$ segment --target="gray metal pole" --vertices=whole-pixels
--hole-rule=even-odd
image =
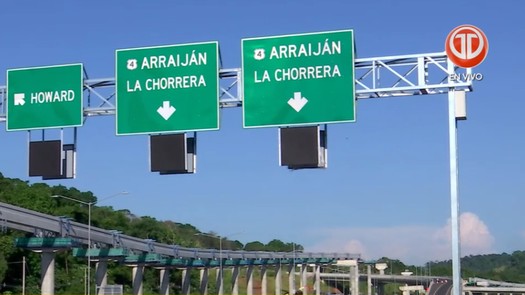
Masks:
[[[218,291],[219,294],[222,295],[224,291],[223,287],[224,285],[223,276],[223,272],[222,255],[222,237],[219,237],[220,245],[219,253],[220,259],[220,287]]]
[[[92,202],[88,203],[88,253],[87,258],[88,262],[87,277],[87,294],[91,294],[91,287],[90,289],[91,283],[91,257],[90,253],[91,243],[91,210]]]
[[[455,108],[455,91],[449,88],[448,97],[449,141],[450,167],[450,180],[451,224],[452,267],[453,277],[452,275],[453,282],[452,295],[462,295],[462,290],[460,241],[460,219],[459,188],[457,138],[457,122]],[[448,73],[454,73],[454,64],[448,59]],[[452,82],[449,77],[449,83],[453,83]]]
[[[295,243],[291,243],[293,244],[293,279],[293,286],[291,286],[291,295],[295,294],[296,282],[296,272],[295,274],[296,268],[296,252]]]
[[[22,283],[22,295],[25,295],[26,279],[26,258],[27,257],[23,256],[23,265],[22,276],[23,274]]]

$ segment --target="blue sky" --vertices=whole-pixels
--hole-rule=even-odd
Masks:
[[[203,231],[215,231],[222,234],[245,231],[238,239],[244,242],[255,240],[266,242],[273,238],[297,242],[315,251],[359,251],[371,257],[390,255],[412,262],[450,257],[448,250],[432,242],[439,236],[446,240],[446,224],[450,214],[449,199],[447,106],[445,95],[361,101],[358,105],[356,123],[330,126],[329,169],[291,172],[278,165],[277,128],[243,130],[241,108],[221,111],[221,130],[201,133],[199,137],[198,173],[194,175],[161,176],[148,171],[148,136],[115,136],[115,117],[90,118],[79,131],[77,180],[49,181],[92,191],[100,198],[125,190],[132,194],[111,199],[103,204],[129,209],[136,214],[193,224]],[[454,1],[407,1],[108,1],[6,1],[0,13],[3,40],[0,50],[0,81],[5,81],[5,70],[9,68],[83,62],[91,78],[114,77],[114,49],[219,40],[225,69],[241,66],[241,38],[353,28],[355,32],[358,58],[419,53],[443,52],[446,35],[458,25],[472,24],[486,32],[490,46],[488,57],[475,71],[484,74],[484,80],[475,84],[475,91],[468,94],[468,120],[460,123],[459,138],[461,205],[463,228],[465,254],[522,249],[525,241],[522,211],[525,188],[524,122],[521,116],[525,103],[517,87],[523,83],[521,57],[524,41],[519,37],[525,24],[519,2],[499,3],[497,10],[486,0],[475,3]],[[27,159],[26,132],[0,132],[0,170],[5,176],[27,179]]]

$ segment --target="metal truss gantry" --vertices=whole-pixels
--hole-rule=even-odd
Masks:
[[[444,94],[452,89],[458,91],[472,91],[472,81],[464,81],[465,74],[471,73],[470,69],[465,70],[455,67],[453,73],[449,70],[447,57],[445,52],[438,53],[405,55],[365,58],[355,59],[356,91],[357,100],[363,99],[438,94]],[[86,78],[84,84],[85,93],[84,100],[84,113],[85,117],[103,116],[116,114],[114,101],[115,93],[115,78],[90,79]],[[222,108],[242,106],[243,96],[241,86],[241,68],[236,68],[220,70],[220,107]],[[0,86],[0,122],[6,122],[6,86]],[[456,74],[456,80],[448,78],[452,74]]]

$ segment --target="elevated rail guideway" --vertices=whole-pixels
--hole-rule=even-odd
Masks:
[[[91,241],[117,248],[125,248],[141,252],[150,253],[155,253],[177,258],[196,259],[237,259],[247,260],[252,259],[297,259],[320,258],[347,260],[352,260],[361,258],[359,254],[321,253],[292,253],[270,252],[232,251],[220,251],[213,249],[199,249],[179,247],[178,245],[169,245],[125,235],[122,235],[116,231],[107,230],[95,227],[91,227]],[[44,236],[49,236],[58,235],[64,237],[69,237],[78,239],[82,243],[87,244],[88,238],[88,226],[84,224],[72,221],[68,218],[53,216],[11,205],[4,203],[0,203],[0,221],[4,227],[31,233],[37,231]]]

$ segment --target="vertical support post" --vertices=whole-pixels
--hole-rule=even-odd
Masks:
[[[360,290],[359,271],[359,263],[357,260],[356,263],[354,270],[354,280],[355,290],[355,294],[358,295],[360,294]]]
[[[208,268],[204,268],[200,270],[200,294],[205,295],[207,295],[208,291]]]
[[[191,268],[189,267],[185,269],[183,269],[182,274],[182,281],[183,279],[182,286],[182,294],[189,295],[191,291]]]
[[[281,269],[281,265],[280,263],[276,265],[275,274],[276,275],[275,280],[275,295],[281,295],[282,289],[282,278]]]
[[[253,265],[249,265],[248,267],[246,276],[247,280],[247,295],[253,295]]]
[[[450,171],[450,184],[451,220],[452,266],[452,282],[453,280],[452,294],[457,295],[462,295],[461,263],[460,240],[460,217],[459,184],[457,140],[457,124],[455,106],[455,92],[453,88],[450,88],[448,94],[448,113],[449,135]],[[448,65],[449,83],[452,83],[450,74],[454,74],[454,64],[448,59],[447,61]]]
[[[232,270],[232,294],[234,295],[238,295],[239,293],[239,266],[237,265],[235,265]]]
[[[166,268],[161,268],[160,271],[160,294],[163,295],[169,295],[169,291],[170,275],[170,269]]]
[[[302,294],[307,295],[308,293],[307,274],[308,269],[307,268],[307,264],[303,263],[301,266],[301,280]]]
[[[321,281],[320,277],[321,267],[320,265],[316,264],[314,269],[315,273],[315,283],[316,295],[320,295],[321,294],[320,289],[321,291]]]
[[[134,266],[133,265],[132,272],[133,279],[132,283],[133,295],[142,295],[143,293],[143,277],[144,265],[139,264]]]
[[[87,260],[87,294],[91,294],[91,222],[92,202],[88,203],[88,241]]]
[[[109,260],[100,258],[96,264],[96,286],[98,287],[102,287],[106,285],[107,283],[107,275],[108,261]],[[98,288],[97,294],[101,295],[104,293],[102,288]]]
[[[53,250],[43,250],[41,254],[41,295],[51,295],[55,294],[55,254]]]
[[[372,272],[372,265],[368,264],[367,267],[367,287],[368,291],[367,293],[368,295],[372,295],[372,276],[371,278]]]
[[[222,273],[223,271],[222,264],[217,270],[216,283],[216,287],[218,295],[223,295],[223,277]]]
[[[27,257],[23,256],[23,262],[22,279],[22,295],[25,295],[26,279],[26,258]]]
[[[294,281],[295,275],[295,263],[293,263],[289,265],[289,279],[288,277],[289,285],[289,294],[291,295],[295,294],[295,279]]]
[[[261,294],[268,294],[267,283],[267,274],[266,269],[267,271],[267,267],[266,265],[262,265],[261,270]]]

